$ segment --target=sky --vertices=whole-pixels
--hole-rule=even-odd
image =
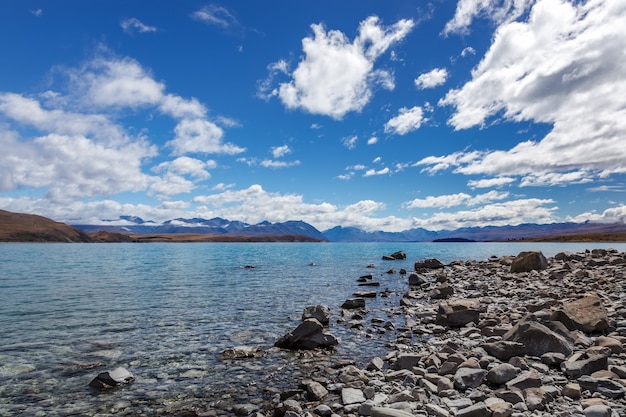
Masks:
[[[626,214],[626,0],[449,0],[384,2],[377,0],[301,1],[46,0],[2,0],[0,10],[0,209],[41,215],[71,224],[122,224],[119,216],[136,216],[157,222],[178,218],[221,218],[251,223],[302,220],[322,231],[338,226],[394,232],[415,228],[434,230],[556,222],[625,222]]]

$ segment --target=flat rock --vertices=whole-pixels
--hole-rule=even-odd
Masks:
[[[364,403],[366,399],[362,390],[355,388],[348,388],[350,387],[341,389],[341,396],[343,405],[357,404]]]
[[[579,330],[590,333],[602,331],[608,328],[608,316],[607,311],[602,301],[599,296],[595,294],[591,294],[572,302],[564,304],[562,308],[552,313],[551,320],[562,322],[569,330]]]

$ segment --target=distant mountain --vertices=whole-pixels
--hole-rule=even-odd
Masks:
[[[376,232],[366,232],[357,228],[350,228],[336,227],[322,232],[330,241],[339,242],[382,242],[386,241],[405,242],[444,240],[501,241],[522,240],[526,239],[547,237],[559,235],[589,234],[626,232],[626,223],[614,223],[608,224],[587,222],[585,223],[522,224],[515,226],[491,226],[479,228],[465,228],[449,231],[430,231],[419,228],[393,233],[380,231]]]
[[[439,236],[438,232],[429,231],[421,228],[408,230],[401,232],[385,232],[381,231],[367,232],[357,228],[351,227],[345,227],[338,226],[322,232],[330,241],[337,242],[402,242],[431,241]]]
[[[220,218],[205,219],[197,218],[185,219],[181,218],[166,221],[162,224],[157,224],[151,221],[133,221],[134,224],[121,226],[117,225],[73,225],[86,233],[92,233],[101,231],[131,234],[177,234],[181,233],[192,234],[256,237],[261,236],[299,235],[318,240],[328,240],[321,232],[312,226],[302,221],[289,221],[281,223],[271,223],[266,221],[253,225],[238,221],[231,221]],[[121,216],[120,220],[128,220],[128,216]]]
[[[158,235],[166,241],[171,240],[168,235],[209,235],[221,241],[236,241],[238,236],[246,241],[260,241],[271,240],[294,241],[303,237],[309,240],[341,242],[399,242],[504,241],[518,241],[554,237],[558,236],[562,240],[574,235],[608,235],[618,233],[626,233],[626,223],[575,223],[525,224],[510,226],[465,228],[449,231],[431,231],[420,228],[411,229],[400,232],[387,232],[381,231],[367,232],[358,228],[338,226],[322,232],[304,221],[289,221],[278,223],[266,221],[252,225],[239,221],[232,221],[218,217],[210,219],[196,218],[180,218],[169,220],[160,224],[134,216],[121,216],[116,220],[104,220],[102,225],[65,225],[40,216],[12,213],[0,210],[0,241],[67,241],[74,242],[112,240],[124,240],[125,236],[107,235],[92,235],[99,232],[128,235]],[[115,225],[122,220],[126,225]]]
[[[41,216],[26,214],[16,213],[0,210],[0,241],[5,242],[89,242],[90,238],[85,233],[78,229],[52,220]]]

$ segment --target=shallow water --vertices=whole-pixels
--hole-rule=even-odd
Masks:
[[[182,410],[207,410],[229,400],[246,402],[271,395],[270,388],[285,389],[300,379],[298,354],[274,351],[259,360],[223,361],[218,358],[223,349],[244,344],[269,349],[279,337],[296,327],[305,306],[319,304],[331,306],[331,331],[343,341],[329,359],[352,358],[365,361],[384,350],[385,337],[367,338],[337,323],[341,304],[356,291],[368,289],[357,287],[356,278],[372,272],[384,288],[397,296],[366,301],[372,317],[394,321],[384,311],[397,306],[398,298],[406,289],[406,277],[385,272],[391,268],[412,270],[414,261],[434,257],[446,263],[456,259],[486,259],[491,256],[514,255],[523,250],[542,250],[547,257],[559,252],[611,247],[626,252],[626,244],[466,243],[188,243],[110,244],[0,244],[0,416],[25,415],[177,415]],[[87,384],[100,372],[123,365],[137,376],[134,384],[111,393],[97,394]],[[403,261],[381,261],[381,256],[402,250],[409,256]]]

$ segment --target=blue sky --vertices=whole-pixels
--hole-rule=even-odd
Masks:
[[[419,227],[434,230],[479,226],[576,221],[624,222],[626,206],[626,0],[569,1],[565,0],[356,1],[234,1],[4,1],[0,5],[0,209],[43,215],[72,224],[91,223],[132,215],[159,222],[180,217],[219,217],[251,223],[303,220],[323,231],[338,225],[373,230],[398,231]]]

